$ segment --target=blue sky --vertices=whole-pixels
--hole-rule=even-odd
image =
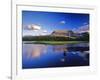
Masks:
[[[84,14],[80,13],[82,14],[76,13],[69,13],[53,12],[42,12],[36,11],[38,12],[34,11],[22,11],[22,19],[23,31],[23,35],[36,35],[44,33],[42,31],[46,30],[45,31],[47,32],[44,34],[50,34],[52,31],[57,30],[76,30],[80,28],[82,26],[89,25],[89,14]],[[30,30],[26,27],[29,25],[33,25],[31,24],[39,25],[40,28],[41,26],[41,31],[40,29],[36,31],[37,30],[33,31],[35,30]]]

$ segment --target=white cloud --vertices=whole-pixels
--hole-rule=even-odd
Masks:
[[[82,26],[78,29],[81,31],[88,31],[89,29],[89,25],[88,24],[83,26]]]
[[[65,21],[60,21],[60,24],[65,24],[67,22]]]
[[[41,35],[48,35],[50,33],[48,31],[42,28],[42,26],[34,24],[29,24],[31,25],[24,26],[25,33],[24,31],[25,35],[32,35],[36,36]]]
[[[29,30],[36,30],[34,31],[38,30],[41,30],[41,26],[40,25],[30,24],[32,25],[28,25],[27,28]]]
[[[47,33],[47,30],[43,30],[43,33]]]
[[[89,24],[85,24],[87,25],[85,25],[81,26],[77,29],[73,31],[80,33],[86,32],[89,32]]]

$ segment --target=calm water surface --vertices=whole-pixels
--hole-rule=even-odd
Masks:
[[[52,45],[36,44],[27,44],[23,43],[22,61],[22,68],[24,69],[39,68],[57,67],[64,67],[79,66],[89,66],[89,45],[88,43],[84,43],[80,42],[82,43],[73,44],[57,45]]]

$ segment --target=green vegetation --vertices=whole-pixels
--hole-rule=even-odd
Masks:
[[[50,35],[42,36],[25,36],[21,39],[26,43],[30,43],[39,44],[53,44],[54,45],[59,44],[63,44],[74,43],[72,44],[76,43],[83,42],[81,41],[89,42],[89,33],[82,33],[81,36],[77,36],[75,37],[74,35],[74,37],[60,36],[54,36]]]
[[[27,36],[23,37],[23,41],[68,41],[74,38],[62,36],[53,36],[47,35],[49,36]]]
[[[74,44],[82,42],[83,41],[26,41],[23,43],[30,44],[46,44],[53,45],[57,45],[70,44],[70,43]]]
[[[73,37],[59,36],[49,36],[51,35],[45,36],[25,36],[21,39],[24,41],[89,41],[89,34],[85,33],[83,34],[82,35],[82,36],[77,37]]]

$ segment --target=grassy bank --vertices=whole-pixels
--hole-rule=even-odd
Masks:
[[[39,42],[43,41],[41,42],[48,41],[46,42],[51,41],[49,42],[53,41],[51,42],[56,41],[66,41],[64,42],[69,41],[89,41],[89,36],[84,34],[85,35],[77,37],[73,36],[75,37],[62,36],[53,36],[49,35],[41,36],[23,36],[22,39],[24,41],[41,41]]]
[[[64,45],[64,44],[70,44],[71,43],[71,44],[76,44],[77,43],[83,42],[83,41],[24,41],[24,43],[26,43],[26,44],[49,44],[49,45]],[[85,41],[84,41],[85,42]]]

